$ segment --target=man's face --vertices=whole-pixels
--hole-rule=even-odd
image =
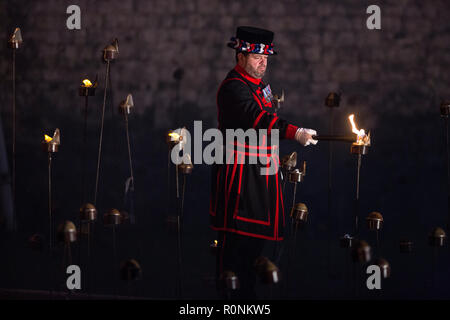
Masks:
[[[262,54],[255,54],[251,53],[246,56],[242,54],[240,54],[239,62],[241,66],[245,69],[248,74],[255,78],[260,79],[264,76],[267,66],[267,57],[269,56]]]

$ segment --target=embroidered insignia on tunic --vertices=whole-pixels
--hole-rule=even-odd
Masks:
[[[271,90],[270,85],[267,85],[266,87],[262,89],[263,94],[266,101],[269,103],[272,101],[273,97],[272,91]]]

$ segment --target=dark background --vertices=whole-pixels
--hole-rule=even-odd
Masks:
[[[24,43],[17,53],[17,233],[2,231],[0,288],[48,290],[52,273],[62,289],[66,276],[62,268],[63,247],[59,244],[49,265],[47,243],[42,251],[31,250],[28,240],[35,232],[48,237],[47,176],[47,156],[39,146],[43,136],[60,127],[62,144],[53,162],[53,194],[55,225],[69,219],[78,224],[78,211],[83,202],[81,179],[83,151],[87,156],[88,200],[93,202],[100,119],[106,67],[102,60],[102,49],[116,36],[119,40],[119,57],[111,65],[111,89],[108,93],[98,202],[99,218],[109,208],[124,209],[124,184],[129,172],[124,122],[116,108],[129,92],[133,95],[136,110],[130,117],[133,164],[136,184],[135,203],[136,223],[121,225],[117,231],[118,260],[134,258],[142,265],[143,279],[128,286],[120,281],[118,294],[154,298],[175,298],[176,235],[166,223],[167,216],[175,214],[174,189],[167,193],[167,131],[182,126],[192,129],[194,120],[203,120],[203,130],[216,126],[215,94],[220,82],[234,65],[234,52],[225,45],[239,25],[251,25],[274,30],[276,56],[270,57],[266,80],[275,92],[286,91],[286,101],[279,115],[297,125],[314,129],[325,135],[329,130],[329,109],[323,105],[329,91],[342,92],[341,106],[334,111],[335,134],[350,134],[348,115],[354,112],[357,126],[371,131],[372,147],[362,161],[360,193],[361,197],[362,235],[373,247],[375,256],[382,256],[390,262],[393,274],[384,283],[381,292],[373,293],[365,289],[364,268],[359,266],[361,286],[358,297],[400,299],[450,298],[449,247],[434,249],[427,245],[428,233],[436,226],[447,227],[447,193],[444,124],[439,111],[441,100],[450,99],[450,21],[450,4],[446,1],[287,1],[136,0],[130,1],[6,1],[0,2],[0,88],[1,114],[9,161],[11,148],[12,54],[6,43],[15,27],[21,27]],[[308,204],[309,216],[307,227],[299,231],[296,260],[291,266],[291,298],[317,299],[354,298],[348,278],[351,266],[349,252],[339,247],[339,237],[352,230],[355,191],[356,157],[349,152],[349,143],[334,143],[332,217],[327,210],[328,144],[324,142],[305,148],[292,141],[282,141],[281,155],[296,151],[308,164],[308,173],[297,194],[297,200]],[[216,235],[209,227],[209,165],[197,165],[187,180],[183,228],[184,298],[216,299],[216,293],[211,278],[215,271],[215,258],[210,254],[209,245]],[[112,231],[99,220],[95,224],[93,244],[92,293],[114,294],[112,255]],[[78,96],[78,87],[84,78],[94,79],[97,74],[100,80],[96,95],[89,100],[88,134],[89,142],[84,151],[82,141],[84,99]],[[375,235],[367,230],[364,217],[371,211],[382,212],[385,223],[380,233],[381,247],[375,250]],[[68,30],[66,8],[73,3],[81,7],[81,30]],[[373,3],[381,7],[381,30],[368,30],[366,8]],[[84,265],[86,241],[72,245],[73,263]],[[408,255],[399,253],[399,241],[402,237],[414,240],[414,252]],[[287,185],[285,202],[291,204],[293,185]],[[260,297],[269,297],[269,288],[259,285]],[[173,73],[181,68],[184,72],[182,80],[176,80]],[[276,289],[274,297],[282,297]],[[268,245],[266,255],[272,252]]]

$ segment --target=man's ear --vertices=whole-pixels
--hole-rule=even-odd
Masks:
[[[244,60],[245,56],[242,52],[239,52],[237,55],[237,59],[239,63],[243,63],[243,58]]]

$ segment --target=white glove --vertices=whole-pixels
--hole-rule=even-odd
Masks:
[[[297,141],[304,146],[308,146],[310,143],[315,145],[319,141],[313,139],[312,136],[317,135],[317,133],[314,129],[298,128],[295,134],[295,140]]]

